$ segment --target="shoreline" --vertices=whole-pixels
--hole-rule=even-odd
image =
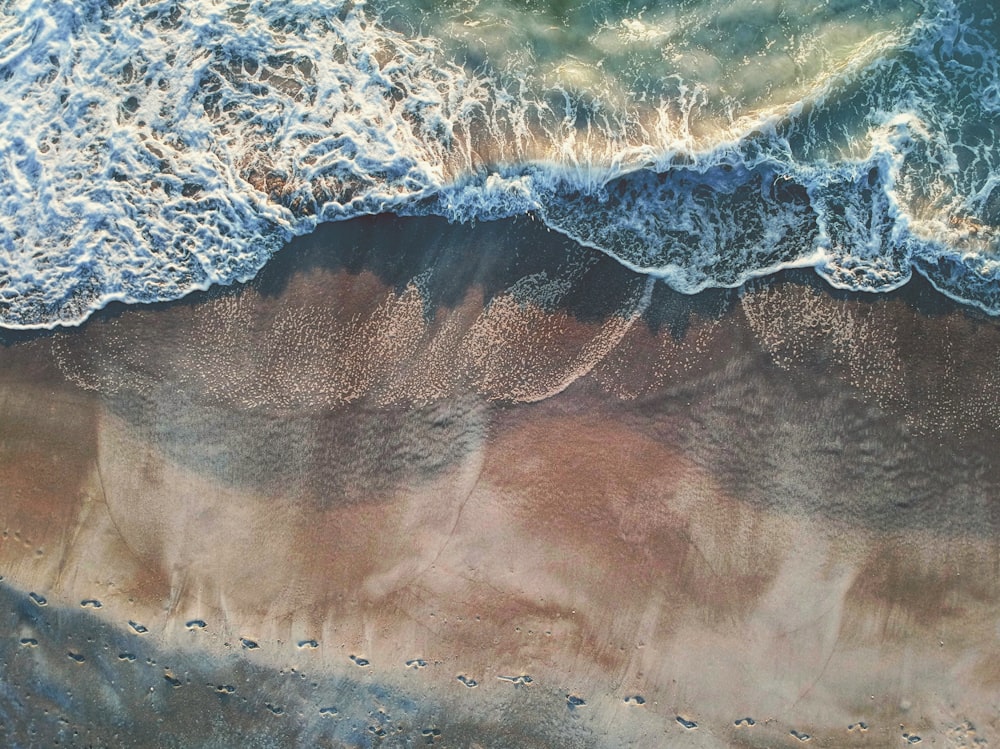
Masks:
[[[258,288],[264,293],[277,293],[290,275],[312,267],[355,274],[366,271],[396,288],[438,263],[446,262],[461,270],[458,278],[434,288],[432,305],[454,305],[474,286],[481,286],[487,299],[505,284],[504,276],[524,271],[551,272],[573,257],[588,256],[615,278],[650,277],[634,272],[601,251],[584,246],[539,224],[536,219],[517,217],[469,225],[452,223],[437,216],[409,217],[385,214],[322,223],[309,233],[289,239],[250,280],[193,290],[178,299],[153,302],[110,301],[77,324],[37,328],[0,327],[0,345],[7,346],[85,327],[92,321],[106,321],[136,310],[161,310],[195,305],[241,292],[244,287]],[[670,304],[701,309],[718,307],[726,297],[734,301],[749,291],[776,285],[795,284],[821,290],[838,301],[874,302],[899,299],[930,316],[960,311],[973,318],[1000,319],[972,302],[961,301],[936,288],[922,273],[916,271],[904,285],[888,291],[855,291],[832,286],[810,268],[788,268],[750,279],[736,287],[711,287],[693,294],[676,291],[661,279],[655,279],[655,289],[679,300]],[[394,246],[432,236],[443,236],[449,247],[417,257],[398,257],[392,252],[375,248],[379,244]],[[510,249],[502,246],[510,236],[520,237],[535,248],[547,243],[559,249],[544,249],[535,258],[516,253],[512,269],[503,267],[510,262]],[[585,319],[604,312],[580,307],[571,312]],[[492,245],[496,253],[482,252],[482,244]]]

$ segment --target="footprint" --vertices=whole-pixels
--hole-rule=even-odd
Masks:
[[[338,714],[338,710],[334,707],[323,707],[319,709],[319,714],[327,716],[333,716]]]
[[[102,607],[103,605],[100,600],[94,599],[85,599],[80,602],[80,606],[86,608],[92,608],[97,609]]]
[[[640,705],[644,705],[646,702],[645,698],[640,695],[636,695],[632,696],[626,696],[624,699],[625,703],[629,704]]]
[[[182,686],[182,682],[168,672],[164,674],[164,679],[174,688],[179,688]]]
[[[28,595],[33,602],[40,607],[43,607],[47,605],[47,599],[43,596],[32,591]]]
[[[136,633],[140,634],[144,634],[148,632],[148,628],[145,626],[132,620],[129,620],[128,624]]]
[[[357,666],[362,667],[366,667],[370,665],[370,661],[364,658],[353,655],[348,656]]]
[[[744,726],[751,727],[757,724],[753,718],[747,717],[734,721],[734,726]]]
[[[318,648],[319,643],[314,638],[309,640],[298,641],[298,647],[301,649],[309,648],[310,649],[314,649]]]
[[[804,733],[798,731],[794,729],[790,730],[790,734],[801,742],[807,742],[811,739],[811,735]]]
[[[697,728],[698,724],[694,721],[686,719],[679,715],[676,717],[676,721],[684,728],[689,730],[693,730]]]
[[[427,666],[427,661],[420,658],[408,660],[405,663],[407,668],[421,669]]]
[[[474,688],[478,686],[478,682],[463,675],[458,675],[457,680],[463,684],[468,688]]]
[[[582,698],[572,694],[566,696],[567,703],[570,709],[574,709],[586,705],[586,701]]]
[[[516,687],[533,683],[533,678],[529,675],[521,675],[519,676],[497,676],[498,680],[509,681]]]
[[[279,716],[284,714],[284,709],[279,706],[273,705],[270,703],[265,703],[265,705],[270,712],[275,715]]]
[[[257,642],[248,638],[243,637],[239,639],[242,647],[249,650],[257,649],[260,647]]]
[[[194,620],[187,621],[185,625],[188,630],[202,629],[206,628],[207,625],[205,621],[200,619],[194,619]]]
[[[69,658],[73,660],[78,663],[82,663],[86,660],[84,656],[80,654],[70,650],[67,654]]]
[[[136,660],[136,656],[131,653],[123,652],[118,655],[119,660],[130,662],[134,662]]]
[[[909,744],[915,744],[919,743],[923,740],[919,735],[915,735],[907,733],[903,733],[903,738],[906,739]]]
[[[234,686],[226,684],[227,685],[218,685],[214,688],[217,693],[226,695],[233,694],[236,690]]]
[[[848,731],[853,731],[857,730],[861,732],[865,732],[869,729],[867,723],[863,722],[857,722],[859,723],[850,724],[848,727]]]

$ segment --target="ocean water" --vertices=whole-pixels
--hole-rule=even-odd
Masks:
[[[325,222],[376,214],[439,215],[458,223],[526,215],[684,293],[729,286],[788,267],[810,267],[837,288],[879,292],[898,288],[919,271],[942,293],[1000,315],[1000,148],[1000,70],[997,11],[987,0],[864,1],[850,0],[685,0],[673,2],[486,0],[339,2],[202,0],[2,0],[0,12],[0,326],[23,329],[77,324],[110,301],[153,302],[252,277],[281,245]]]

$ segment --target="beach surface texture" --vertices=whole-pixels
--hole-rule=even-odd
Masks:
[[[1000,155],[1000,20],[989,2],[534,2],[527,0],[310,3],[15,0],[0,6],[0,741],[9,747],[481,747],[485,749],[664,747],[934,747],[985,749],[1000,742]]]

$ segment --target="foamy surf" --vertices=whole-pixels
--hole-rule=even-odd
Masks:
[[[858,7],[840,17],[818,7],[774,37],[758,22],[756,34],[721,44],[749,7],[693,4],[683,14],[663,8],[633,13],[608,3],[588,3],[585,17],[559,17],[529,28],[515,3],[472,3],[458,27],[414,3],[370,8],[361,3],[159,2],[88,3],[23,0],[0,6],[0,326],[33,329],[76,324],[111,301],[150,302],[177,298],[193,290],[250,279],[283,243],[323,222],[382,213],[441,215],[453,221],[495,220],[531,212],[551,227],[685,293],[731,285],[787,267],[813,267],[835,287],[878,292],[898,288],[916,269],[947,295],[1000,315],[996,226],[1000,222],[999,155],[993,140],[1000,124],[1000,68],[988,8],[945,1],[908,9]],[[505,28],[528,28],[528,40],[502,35]],[[538,60],[541,40],[560,54]]]

